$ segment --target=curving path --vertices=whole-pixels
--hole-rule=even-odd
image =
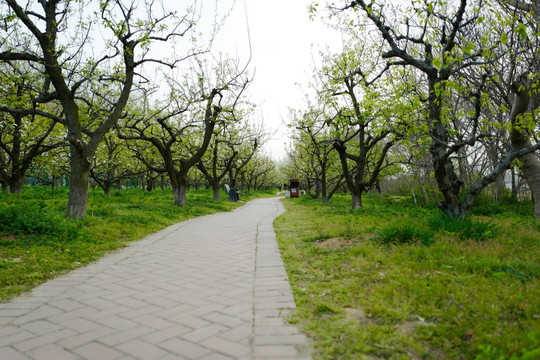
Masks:
[[[282,318],[295,306],[286,274],[277,247],[272,221],[284,211],[278,198],[254,200],[231,212],[211,215],[179,223],[147,237],[90,265],[55,279],[8,303],[0,305],[0,359],[65,360],[77,359],[112,360],[140,359],[144,360],[199,359],[310,359],[306,337]]]

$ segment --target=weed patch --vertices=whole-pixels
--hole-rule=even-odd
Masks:
[[[414,222],[401,220],[397,222],[391,222],[383,226],[378,233],[378,239],[385,244],[407,244],[415,242],[419,242],[425,245],[430,245],[433,240],[433,233],[423,228]]]
[[[456,219],[442,213],[428,220],[430,227],[435,231],[441,231],[458,234],[460,240],[465,240],[463,239],[484,240],[494,238],[497,230],[497,225],[491,221],[484,222],[477,220],[472,220],[471,218],[461,219]]]

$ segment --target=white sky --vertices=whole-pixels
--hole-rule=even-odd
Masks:
[[[249,24],[252,52],[252,59],[249,72],[255,72],[255,78],[249,89],[250,100],[259,106],[259,116],[263,121],[264,127],[273,135],[266,145],[266,149],[273,159],[279,160],[285,157],[285,143],[288,143],[286,123],[288,114],[288,108],[303,108],[305,102],[303,93],[312,71],[314,59],[318,56],[319,50],[329,47],[334,50],[341,49],[341,36],[318,20],[310,21],[308,7],[315,0],[275,0],[271,1],[251,0],[236,0],[234,7],[216,39],[212,50],[225,53],[232,57],[237,57],[244,62],[249,59],[249,45],[246,20],[246,12]],[[218,4],[226,4],[228,1],[218,0]],[[212,1],[204,0],[204,6]]]

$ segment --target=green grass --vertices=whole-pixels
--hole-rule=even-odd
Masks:
[[[180,208],[173,205],[173,196],[171,190],[155,190],[150,193],[139,189],[120,190],[108,197],[100,190],[90,191],[87,216],[81,221],[66,219],[64,215],[67,202],[67,189],[61,188],[53,192],[49,189],[25,187],[22,194],[10,194],[0,193],[0,302],[4,302],[58,275],[91,262],[123,246],[128,242],[140,239],[146,235],[159,230],[169,225],[198,216],[231,210],[242,203],[230,203],[225,193],[221,194],[221,202],[214,202],[211,191],[188,192],[186,207]],[[263,196],[273,196],[273,191],[242,195],[240,199],[244,201]]]
[[[429,359],[540,359],[540,226],[532,216],[533,212],[517,211],[510,205],[497,208],[491,216],[487,205],[465,222],[456,224],[445,218],[433,207],[416,207],[407,200],[366,195],[363,208],[356,211],[349,210],[351,199],[347,196],[335,195],[328,206],[307,197],[282,200],[288,212],[274,221],[279,244],[299,309],[291,321],[300,325],[314,341],[316,359],[424,358]]]

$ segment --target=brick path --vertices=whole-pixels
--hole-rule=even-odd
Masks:
[[[144,360],[197,359],[310,359],[306,337],[281,317],[295,307],[289,284],[278,250],[272,225],[274,218],[283,212],[282,204],[275,198],[252,201],[232,212],[211,215],[173,225],[97,262],[55,279],[8,303],[0,305],[0,360],[66,360],[77,359],[110,360],[140,359]]]

